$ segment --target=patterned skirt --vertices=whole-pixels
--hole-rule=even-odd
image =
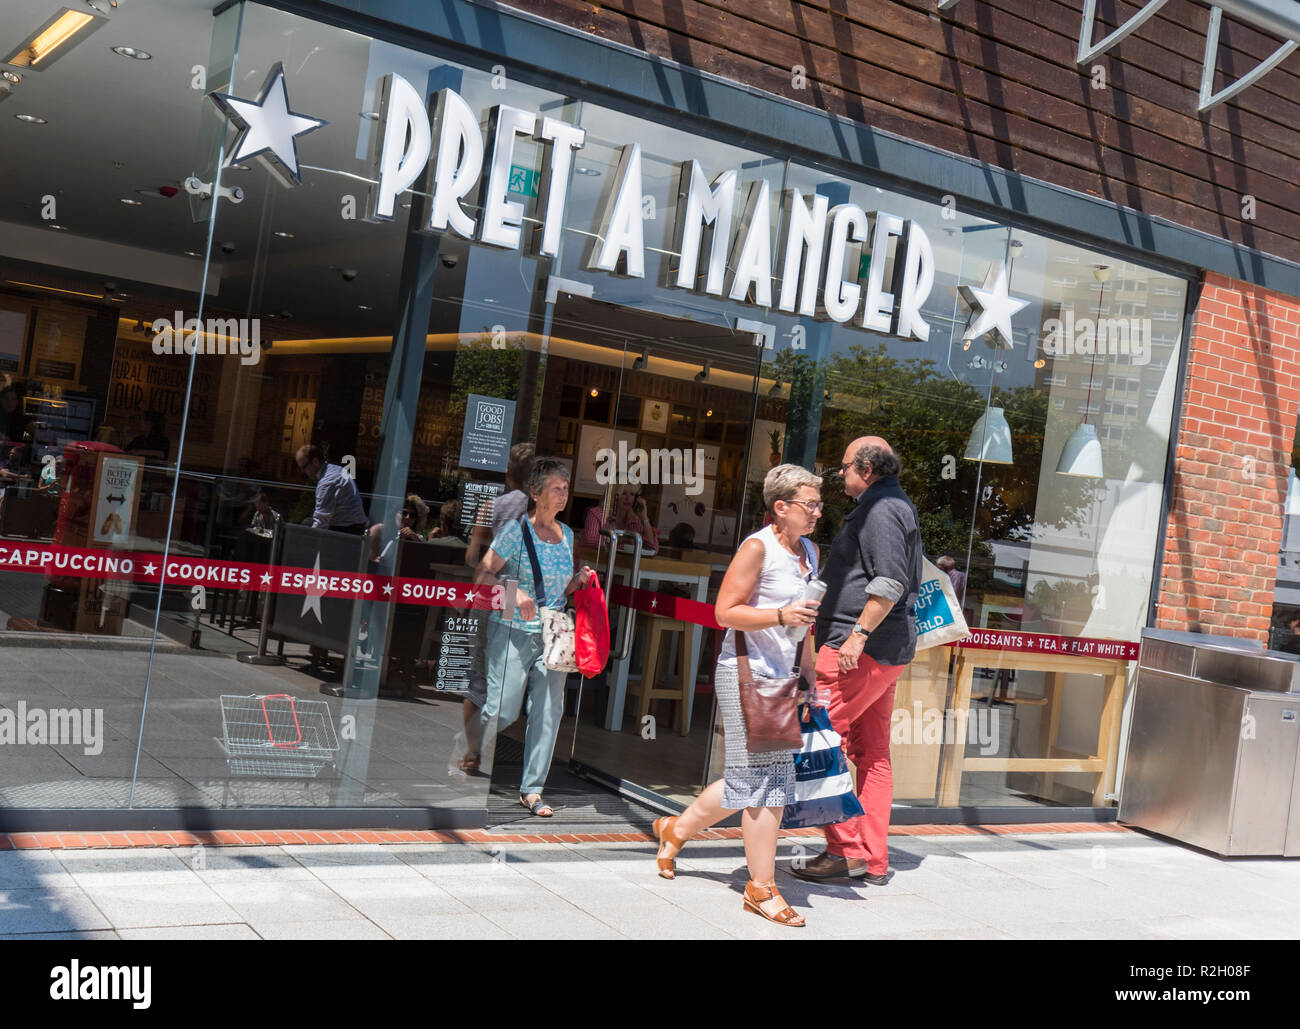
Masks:
[[[725,755],[723,807],[733,810],[755,807],[783,807],[795,801],[795,777],[793,752],[785,751],[757,754],[748,753],[744,719],[739,697],[739,677],[736,665],[719,663],[714,680],[715,693],[724,728]]]

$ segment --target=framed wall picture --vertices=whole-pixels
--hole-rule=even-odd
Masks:
[[[584,425],[580,435],[578,453],[571,479],[573,493],[602,494],[607,486],[597,479],[598,455],[601,450],[608,448],[617,450],[621,440],[629,450],[636,446],[637,434],[633,431],[614,429],[606,426]]]
[[[670,404],[666,401],[645,399],[642,403],[640,425],[641,431],[663,434],[667,434],[670,418]]]

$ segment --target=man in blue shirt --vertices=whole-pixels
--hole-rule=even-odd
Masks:
[[[368,524],[364,507],[354,480],[341,465],[326,462],[321,448],[313,443],[300,448],[295,455],[298,466],[305,475],[316,480],[315,503],[311,524],[313,528],[320,528],[360,535],[366,532]]]

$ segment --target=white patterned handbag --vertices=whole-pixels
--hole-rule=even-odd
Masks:
[[[544,581],[532,537],[531,526],[521,523],[523,540],[529,555],[534,578],[534,592],[538,594],[537,601],[543,640],[543,665],[550,670],[567,672],[578,672],[576,656],[576,624],[573,614],[566,610],[547,607],[544,602]],[[521,520],[526,523],[527,516]]]
[[[576,656],[576,624],[573,614],[566,610],[543,607],[538,610],[542,628],[543,644],[543,664],[550,670],[569,672],[578,672]]]

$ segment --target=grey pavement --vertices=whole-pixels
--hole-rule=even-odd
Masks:
[[[777,885],[809,924],[801,930],[774,925],[742,910],[741,891],[747,878],[740,841],[690,843],[679,860],[676,881],[657,877],[651,844],[407,844],[0,852],[0,938],[154,939],[425,939],[429,938],[982,939],[1289,939],[1300,935],[1300,862],[1282,859],[1222,859],[1142,834],[1092,833],[891,838],[892,880],[884,887],[806,884],[786,870],[809,843],[800,838],[782,840]]]

